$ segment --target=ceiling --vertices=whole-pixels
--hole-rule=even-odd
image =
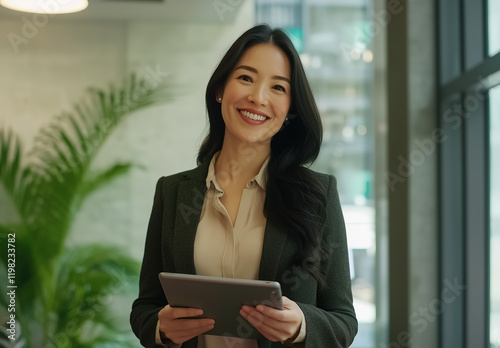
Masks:
[[[57,15],[59,19],[98,20],[165,20],[179,22],[192,21],[206,23],[228,23],[233,22],[240,6],[245,0],[130,0],[89,0],[89,5],[87,9],[78,13]],[[0,6],[0,18],[21,18],[24,16],[30,18],[33,14],[14,11]]]

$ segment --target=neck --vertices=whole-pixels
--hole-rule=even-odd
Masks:
[[[262,143],[258,144],[240,143],[236,146],[230,145],[224,141],[221,151],[215,165],[215,169],[217,177],[227,182],[236,183],[240,183],[244,185],[250,180],[257,175],[270,153],[270,143],[264,144]]]

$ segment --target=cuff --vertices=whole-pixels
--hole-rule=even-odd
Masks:
[[[163,347],[170,348],[179,348],[183,345],[181,344],[176,344],[168,339],[162,340],[160,333],[160,322],[158,319],[155,334],[155,343]]]
[[[160,323],[158,319],[156,327],[155,339],[155,343],[158,345],[164,346],[166,347],[163,342],[162,342],[160,334],[159,325]]]
[[[301,326],[298,335],[292,343],[298,343],[303,342],[305,341],[306,333],[306,322],[304,314],[301,309],[302,319]]]

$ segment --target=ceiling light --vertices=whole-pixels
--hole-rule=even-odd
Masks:
[[[18,11],[34,13],[57,14],[69,13],[78,12],[84,10],[88,5],[88,0],[0,0],[0,5],[10,9]]]
[[[373,58],[373,54],[372,51],[368,50],[367,50],[363,52],[363,58],[364,62],[368,63],[372,62]]]

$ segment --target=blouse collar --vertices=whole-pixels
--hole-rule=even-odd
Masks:
[[[267,180],[267,173],[266,169],[271,156],[269,155],[264,162],[261,167],[257,175],[251,180],[247,184],[246,188],[251,188],[255,186],[255,184],[259,185],[265,192]],[[206,183],[207,189],[210,189],[212,182],[217,190],[221,192],[223,191],[217,182],[215,174],[215,164],[219,155],[220,155],[220,150],[216,153],[215,153],[209,165],[208,173],[206,179]]]

